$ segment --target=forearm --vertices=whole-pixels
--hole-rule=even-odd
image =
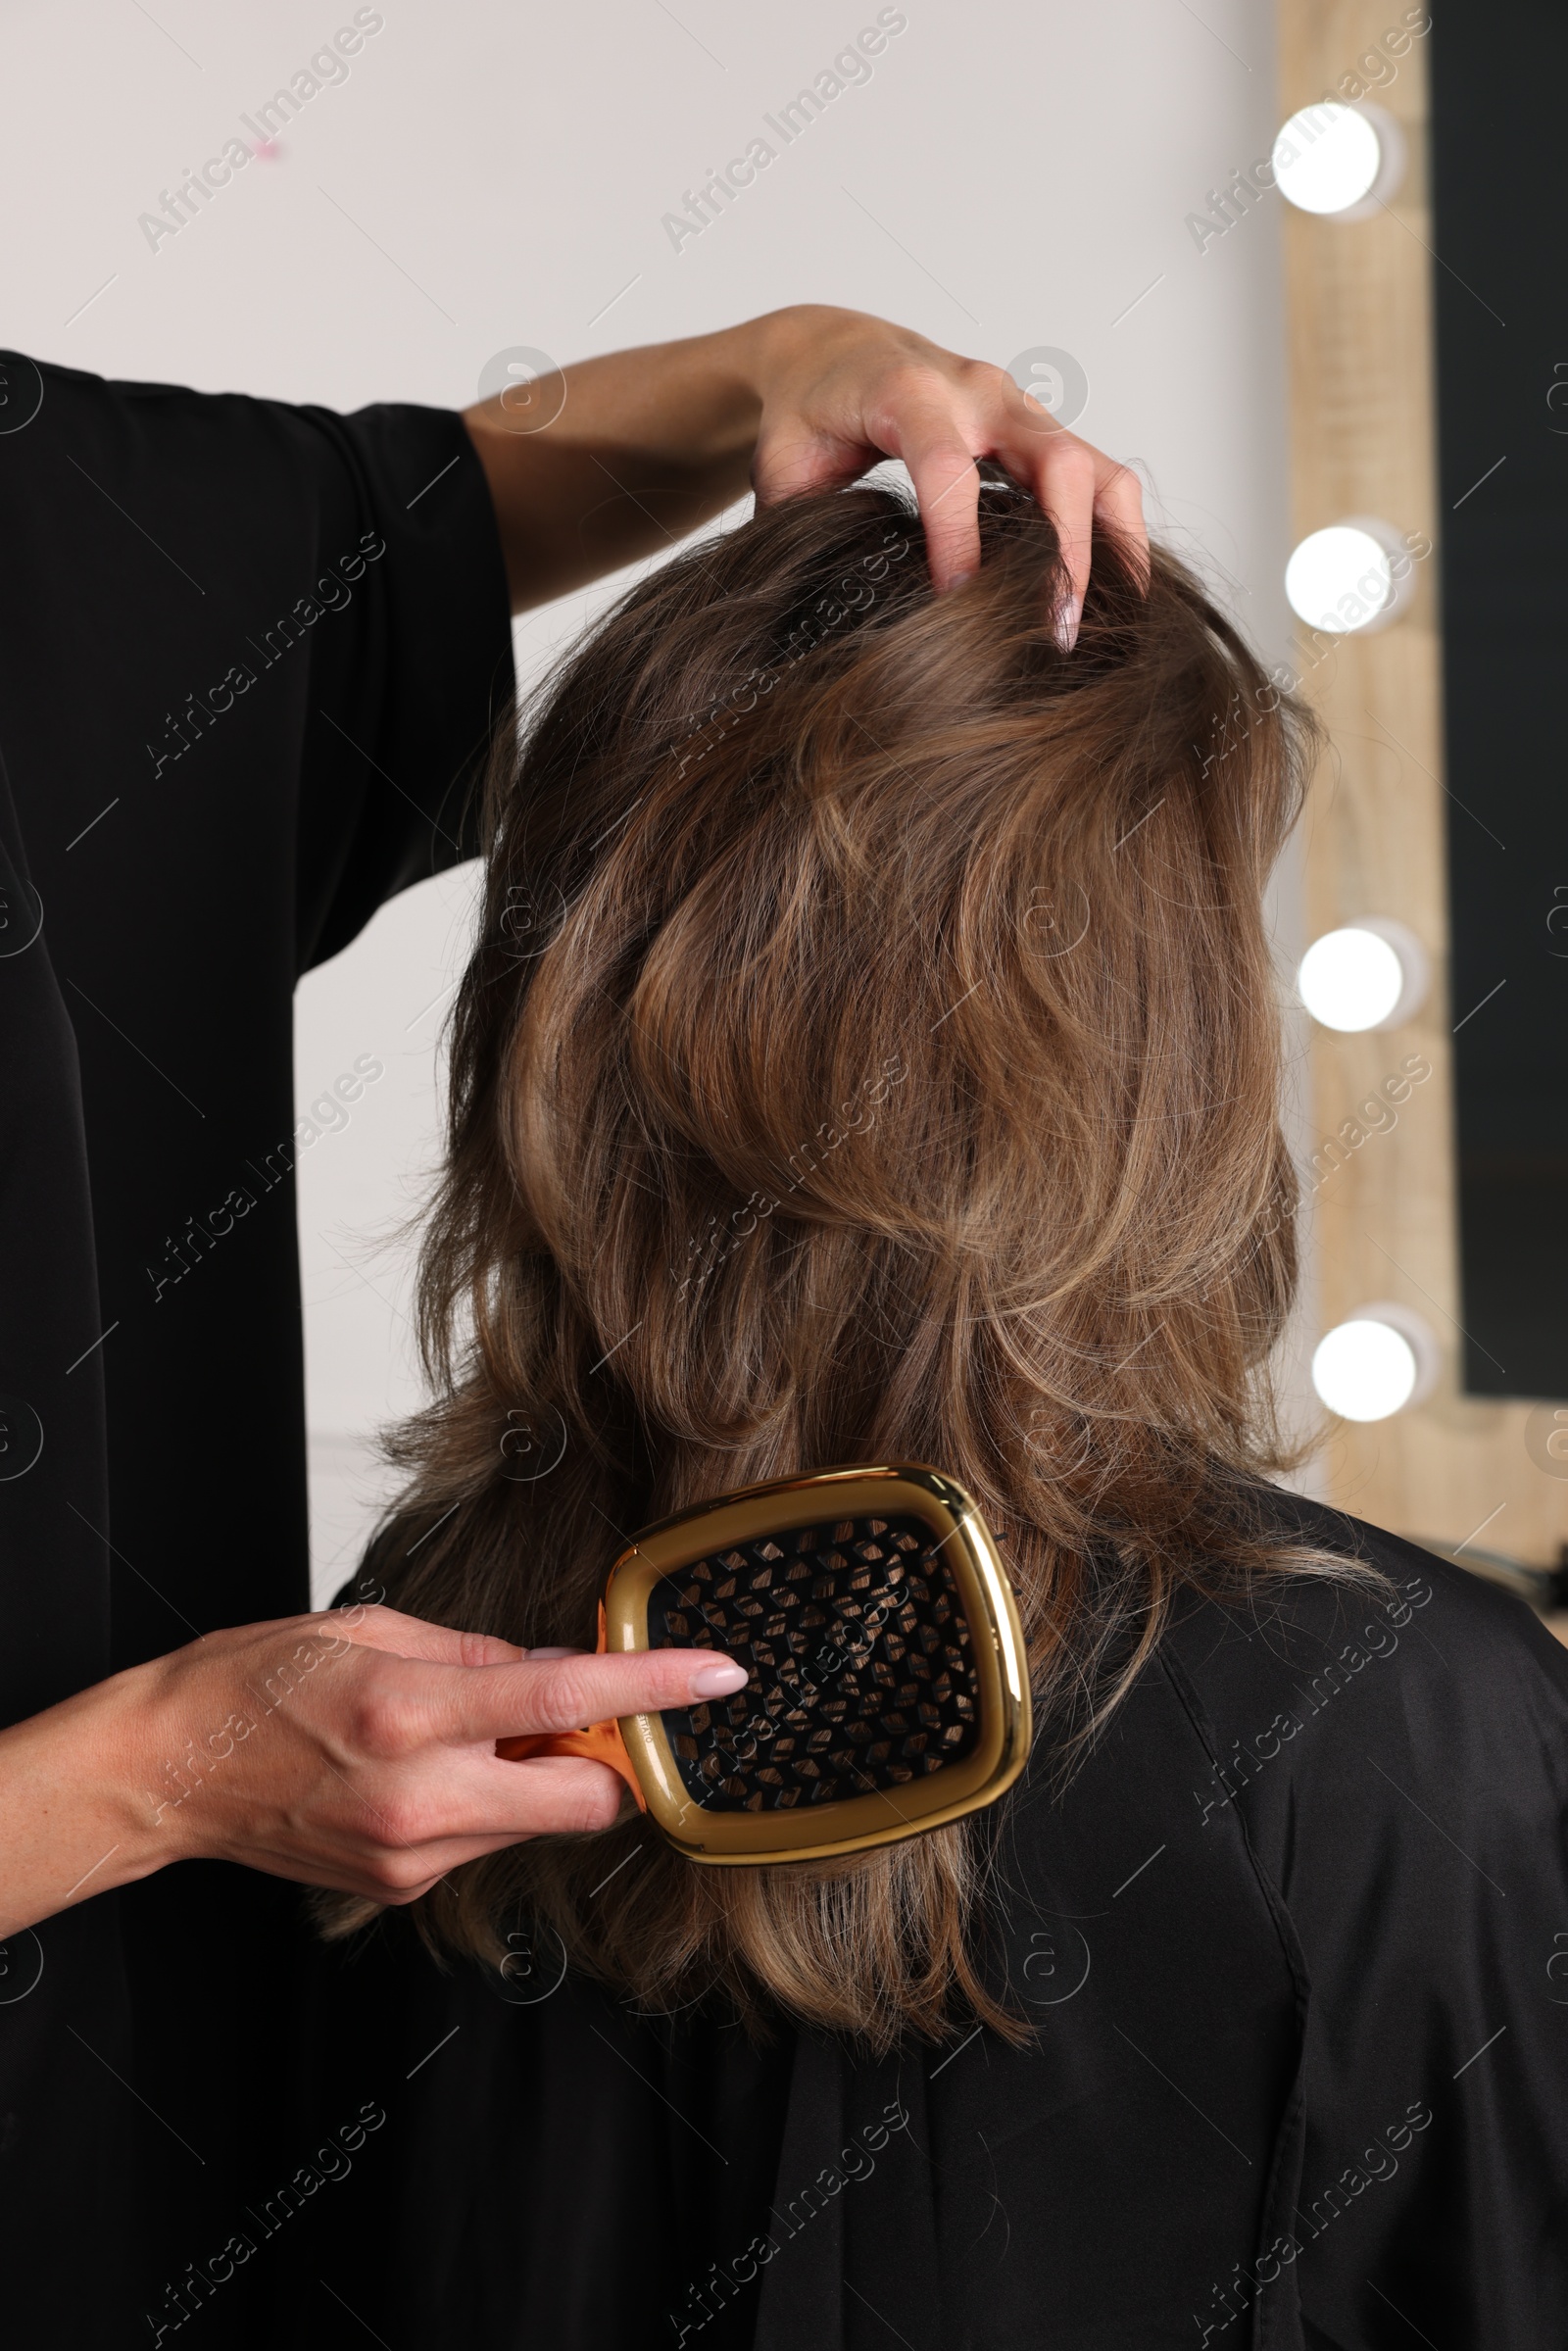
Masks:
[[[411,1901],[457,1865],[530,1836],[602,1830],[616,1818],[623,1789],[602,1762],[551,1756],[513,1764],[498,1756],[496,1741],[735,1693],[747,1669],[698,1648],[593,1657],[544,1650],[534,1658],[500,1639],[434,1626],[371,1604],[215,1632],[0,1733],[0,1937],[181,1858],[221,1859],[384,1902]]]
[[[515,612],[529,609],[635,560],[665,548],[747,493],[762,402],[761,386],[775,342],[795,330],[798,314],[780,313],[711,334],[612,354],[571,365],[540,387],[535,411],[489,400],[464,415],[494,496]]]
[[[142,1790],[144,1675],[139,1669],[84,1690],[55,1708],[0,1732],[0,1939],[120,1884],[150,1874],[168,1858],[158,1797]]]

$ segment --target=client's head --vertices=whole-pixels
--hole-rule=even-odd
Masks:
[[[491,782],[484,925],[455,1015],[450,1157],[425,1257],[422,1315],[438,1401],[397,1441],[415,1483],[374,1562],[401,1607],[527,1642],[590,1643],[607,1567],[637,1525],[746,1482],[851,1461],[925,1459],[969,1488],[1004,1545],[1031,1641],[1045,1738],[1069,1752],[1128,1685],[1179,1591],[1280,1562],[1248,1494],[1274,1458],[1265,1366],[1292,1295],[1294,1182],[1278,1125],[1278,1017],[1261,891],[1299,799],[1305,733],[1187,570],[1156,550],[1152,573],[1101,539],[1076,650],[1064,656],[1050,625],[1064,593],[1054,529],[1026,497],[995,483],[982,492],[982,567],[960,591],[933,597],[913,511],[893,492],[864,488],[787,503],[683,553],[629,593],[562,670]],[[956,1999],[980,2006],[968,1915],[986,1820],[839,1862],[716,1872],[661,1850],[612,1881],[604,1839],[530,1844],[468,1866],[420,1906],[436,1936],[491,1952],[522,1912],[545,1916],[579,1961],[667,2007],[712,1984],[873,2036],[940,2027]]]

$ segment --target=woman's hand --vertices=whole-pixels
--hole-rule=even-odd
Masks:
[[[761,503],[852,481],[886,456],[904,460],[914,482],[937,589],[958,585],[979,563],[977,460],[993,458],[1037,500],[1057,525],[1072,584],[1056,624],[1065,644],[1072,644],[1090,572],[1092,522],[1098,516],[1147,554],[1140,485],[1133,472],[1060,426],[997,365],[963,358],[874,316],[803,304],[710,334],[620,352],[573,364],[468,410],[464,417],[490,482],[515,611],[527,610],[631,561],[660,551],[744,495],[750,481]]]
[[[222,1631],[121,1675],[0,1736],[0,1936],[180,1858],[220,1858],[388,1903],[410,1902],[459,1863],[536,1835],[603,1830],[616,1818],[624,1788],[607,1766],[569,1757],[507,1763],[495,1754],[496,1739],[684,1704],[742,1687],[745,1669],[729,1661],[673,1649],[613,1656],[520,1650],[499,1640],[446,1630],[375,1605]]]
[[[1068,606],[1060,616],[1065,643],[1074,640],[1090,572],[1092,525],[1097,516],[1113,525],[1147,557],[1140,482],[1132,471],[1059,425],[998,366],[956,356],[914,332],[864,314],[801,305],[760,319],[739,332],[756,338],[755,373],[761,406],[752,471],[760,503],[852,481],[886,455],[904,460],[918,497],[935,587],[956,587],[979,566],[977,460],[993,458],[1034,497],[1056,525],[1072,585]]]

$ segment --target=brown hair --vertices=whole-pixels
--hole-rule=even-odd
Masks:
[[[1183,566],[1156,549],[1150,575],[1102,536],[1075,652],[1059,651],[1050,621],[1066,594],[1054,529],[1027,498],[995,481],[982,492],[982,566],[960,590],[934,598],[908,503],[880,487],[801,498],[684,552],[630,591],[567,662],[491,777],[484,922],[454,1015],[449,1159],[423,1255],[422,1334],[437,1399],[392,1441],[414,1481],[368,1562],[403,1609],[522,1642],[590,1644],[607,1566],[638,1525],[743,1483],[857,1459],[927,1459],[967,1485],[1004,1544],[1029,1635],[1045,1742],[1069,1761],[1144,1666],[1182,1586],[1240,1586],[1261,1569],[1324,1564],[1270,1531],[1257,1481],[1278,1459],[1265,1367],[1293,1293],[1295,1181],[1277,1120],[1280,1040],[1260,892],[1298,805],[1310,732]],[[497,1957],[506,1928],[530,1913],[560,1934],[575,1963],[662,2007],[718,1987],[754,2016],[769,2005],[884,2046],[905,2030],[939,2034],[963,2011],[1009,2023],[980,1981],[973,1915],[987,1830],[981,1821],[837,1862],[704,1871],[625,1824],[601,1837],[536,1840],[466,1865],[419,1902],[434,1942]],[[371,1913],[337,1902],[339,1932]]]

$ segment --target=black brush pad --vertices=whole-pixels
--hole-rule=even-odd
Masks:
[[[978,1689],[970,1633],[953,1575],[930,1529],[914,1517],[866,1517],[777,1532],[672,1572],[653,1589],[648,1611],[649,1646],[708,1647],[730,1654],[750,1669],[749,1686],[728,1699],[662,1714],[685,1788],[709,1812],[765,1811],[837,1802],[912,1783],[972,1752],[979,1734]]]

